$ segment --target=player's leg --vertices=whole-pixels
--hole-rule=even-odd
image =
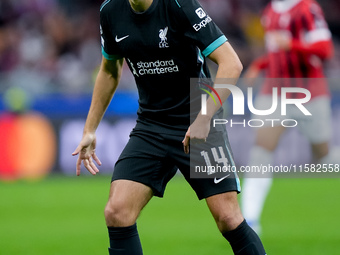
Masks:
[[[208,206],[214,218],[218,228],[222,233],[230,231],[234,229],[242,223],[244,219],[241,212],[238,202],[237,197],[237,191],[230,191],[232,192],[227,192],[211,196],[205,199]]]
[[[246,173],[243,180],[241,202],[243,215],[251,227],[259,234],[261,233],[261,229],[260,220],[265,201],[268,195],[273,181],[272,174],[268,173],[265,175]],[[248,165],[251,166],[271,165],[273,162],[274,152],[279,142],[281,136],[285,129],[281,126],[276,127],[264,127],[257,130],[257,134],[255,144],[251,149],[250,153],[250,157]]]
[[[105,208],[105,218],[109,233],[110,245],[109,251],[110,255],[139,255],[143,254],[141,245],[136,225],[136,220],[140,212],[152,197],[153,193],[151,188],[143,184],[128,180],[114,180],[111,184],[109,199]]]
[[[315,151],[319,151],[321,149],[324,151],[325,150],[321,148],[320,144],[312,144],[312,149],[314,157],[318,160],[318,163],[322,164],[326,164],[329,166],[333,165],[333,168],[335,164],[339,165],[340,163],[340,147],[338,146],[331,146],[333,147],[329,148],[329,143],[327,143],[328,151],[329,152],[325,155],[322,153],[319,154]],[[324,156],[320,156],[320,155],[324,155]]]
[[[241,203],[243,215],[249,224],[257,233],[261,233],[260,219],[264,204],[271,187],[273,181],[271,173],[265,176],[261,176],[260,174],[245,173],[242,185]],[[267,125],[257,129],[256,132],[255,143],[251,149],[248,164],[249,167],[259,167],[262,165],[269,165],[273,163],[274,152],[278,145],[281,136],[285,129],[281,126],[274,126],[271,125]],[[267,95],[259,95],[256,99],[255,103],[256,109],[269,109],[272,104],[272,97]],[[268,116],[254,116],[254,118],[264,119],[274,119],[278,120],[281,119],[280,108],[279,105],[275,112]]]
[[[311,142],[311,146],[312,150],[313,158],[316,162],[323,165],[324,164],[330,166],[336,164],[340,164],[340,147],[338,146],[330,146],[330,134],[322,134],[326,131],[320,131],[324,141],[325,142],[321,142],[321,138],[314,138],[310,136],[309,135],[309,139]]]
[[[109,199],[105,209],[105,217],[109,232],[110,242],[110,246],[109,251],[111,255],[138,255],[142,254],[142,250],[135,222],[142,208],[146,205],[153,195],[162,197],[167,183],[173,176],[176,172],[176,168],[167,161],[166,156],[167,150],[164,141],[161,136],[142,133],[141,131],[132,133],[129,141],[117,162],[113,173]]]
[[[214,218],[219,229],[222,234],[229,242],[233,250],[234,254],[239,255],[265,255],[266,253],[260,239],[256,233],[247,223],[244,219],[241,212],[237,199],[237,192],[228,192],[219,194],[206,198],[207,204]]]
[[[257,130],[255,144],[260,147],[266,150],[266,151],[273,152],[277,147],[281,136],[285,130],[286,129],[282,126],[277,126],[273,127],[264,127],[260,128]]]
[[[105,218],[107,226],[116,227],[125,227],[133,225],[135,223],[138,216],[143,207],[145,206],[152,197],[153,193],[151,188],[143,184],[136,182],[128,180],[116,180],[111,183],[109,198],[107,204],[105,208]]]
[[[235,254],[242,255],[250,254],[257,255],[257,254],[264,255],[265,253],[263,246],[258,236],[247,224],[242,215],[237,199],[237,194],[240,190],[239,179],[234,171],[209,173],[204,172],[196,173],[196,166],[217,166],[222,167],[235,166],[228,140],[225,132],[215,132],[209,134],[206,142],[201,144],[190,144],[190,160],[184,152],[180,142],[180,149],[176,150],[175,160],[187,181],[196,193],[199,199],[205,199],[219,229],[223,235],[230,243]]]
[[[324,158],[328,155],[329,155],[330,151],[329,146],[329,142],[320,142],[322,143],[317,143],[311,144],[312,152],[313,156],[315,159],[315,160],[319,161]]]

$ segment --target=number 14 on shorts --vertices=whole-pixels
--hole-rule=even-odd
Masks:
[[[225,150],[227,149],[221,146],[217,147],[214,147],[210,148],[211,152],[211,153],[205,150],[201,150],[200,154],[203,158],[205,162],[206,166],[199,166],[200,173],[201,172],[206,172],[208,176],[213,174],[220,173],[229,173],[233,171],[233,166],[231,166],[230,161],[230,159],[225,154],[229,152]],[[211,154],[213,159],[213,163],[212,164],[211,158]],[[198,170],[196,165],[196,167],[195,171]]]

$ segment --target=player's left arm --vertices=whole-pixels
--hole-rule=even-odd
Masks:
[[[320,59],[324,60],[330,58],[333,54],[333,44],[331,40],[327,39],[328,40],[323,40],[315,42],[309,43],[303,43],[300,41],[296,40],[292,40],[290,44],[291,51],[292,50],[297,51],[305,54],[318,56]]]
[[[227,41],[220,46],[213,51],[208,57],[210,59],[218,65],[215,83],[220,81],[224,83],[226,82],[235,86],[243,68],[242,64],[238,56],[232,47]],[[187,154],[189,151],[189,140],[205,141],[208,136],[210,129],[210,123],[212,118],[216,112],[220,109],[221,105],[216,105],[211,97],[207,101],[207,113],[203,116],[200,112],[196,119],[189,128],[187,132],[183,141],[184,150]],[[215,88],[220,97],[222,102],[226,100],[230,94],[230,90],[221,88]]]

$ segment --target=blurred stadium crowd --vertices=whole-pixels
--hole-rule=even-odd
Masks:
[[[31,93],[47,93],[51,92],[74,93],[91,92],[95,74],[101,59],[99,31],[99,7],[103,0],[0,0],[0,93],[12,86],[17,86],[29,89]],[[245,67],[263,50],[263,33],[260,21],[261,10],[270,0],[199,0],[210,15],[225,33],[237,51]],[[326,71],[328,77],[336,76],[340,67],[340,0],[323,0],[319,2],[324,9],[325,15],[333,35],[336,51],[335,57],[327,65]],[[133,78],[125,72],[122,79],[119,89],[135,89]]]

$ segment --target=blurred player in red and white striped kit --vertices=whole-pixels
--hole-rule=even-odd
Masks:
[[[265,32],[266,54],[253,62],[246,73],[245,78],[256,78],[261,71],[265,71],[265,81],[255,103],[258,109],[269,109],[272,103],[272,87],[289,86],[303,87],[311,91],[311,99],[308,103],[304,104],[314,117],[307,123],[299,122],[298,128],[307,138],[310,143],[314,160],[319,163],[339,163],[336,157],[339,149],[330,147],[331,131],[331,118],[330,97],[327,83],[323,71],[323,62],[333,55],[333,47],[331,36],[321,8],[315,0],[272,0],[263,11],[262,22]],[[266,175],[265,178],[245,178],[243,186],[242,205],[244,216],[254,229],[260,232],[260,218],[263,206],[273,180],[271,175]],[[273,163],[274,152],[285,129],[283,126],[264,126],[257,130],[255,143],[250,153],[249,165],[268,165]],[[270,119],[282,119],[281,115],[273,113]],[[284,79],[271,79],[271,78],[288,78]],[[307,79],[295,79],[297,78],[309,78]]]

